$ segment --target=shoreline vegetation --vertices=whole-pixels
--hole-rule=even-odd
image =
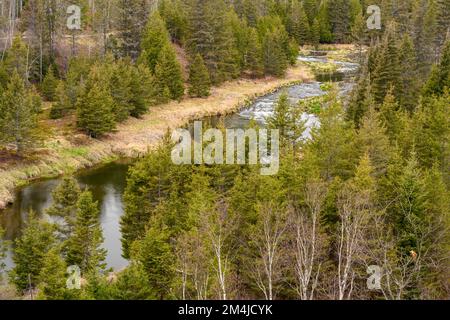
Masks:
[[[249,104],[257,98],[271,93],[283,87],[303,82],[313,81],[314,77],[310,68],[304,64],[297,62],[296,66],[291,66],[287,71],[285,76],[281,78],[268,77],[260,79],[248,79],[242,78],[226,82],[216,87],[212,88],[210,97],[204,98],[187,98],[179,102],[175,101],[165,104],[150,107],[147,113],[138,119],[131,118],[117,126],[117,130],[99,139],[89,138],[80,132],[66,132],[57,128],[56,121],[52,121],[49,125],[52,133],[44,142],[36,159],[28,163],[19,162],[0,170],[0,209],[4,209],[15,201],[15,192],[17,188],[39,179],[55,177],[114,161],[119,158],[136,158],[142,156],[156,146],[166,131],[181,127],[194,120],[211,116],[222,116],[235,112]],[[336,45],[328,49],[351,51],[351,45]]]

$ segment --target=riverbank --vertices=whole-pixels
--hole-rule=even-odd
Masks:
[[[253,80],[247,79],[241,79],[227,82],[218,87],[213,88],[210,97],[203,99],[188,98],[179,102],[173,102],[163,105],[151,107],[148,113],[140,119],[130,118],[125,122],[118,125],[116,132],[107,135],[101,139],[91,139],[54,121],[45,121],[50,133],[33,161],[19,162],[0,170],[0,210],[14,201],[14,190],[18,187],[36,179],[53,177],[112,161],[120,157],[139,157],[155,147],[166,131],[184,126],[190,121],[213,115],[225,115],[235,112],[256,98],[272,92],[282,87],[296,83],[309,81],[313,80],[313,75],[305,65],[299,64],[288,69],[285,77],[281,79],[269,78]]]

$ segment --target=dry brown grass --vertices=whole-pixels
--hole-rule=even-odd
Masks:
[[[303,66],[296,66],[289,69],[284,79],[269,78],[255,80],[243,79],[227,82],[213,89],[210,97],[203,99],[194,99],[188,98],[180,102],[172,102],[168,104],[150,108],[149,112],[140,119],[131,118],[118,126],[117,132],[110,134],[99,140],[90,139],[82,135],[77,135],[72,131],[67,132],[67,127],[56,124],[46,123],[54,134],[45,141],[42,155],[33,164],[16,164],[0,170],[0,209],[14,200],[14,189],[34,179],[58,175],[112,160],[120,156],[133,157],[142,155],[155,146],[167,130],[182,127],[189,121],[212,115],[224,115],[234,112],[256,97],[269,93],[278,88],[296,82],[307,81],[313,78],[310,72]]]

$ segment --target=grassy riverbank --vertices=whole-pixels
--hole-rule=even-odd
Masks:
[[[23,185],[34,179],[56,176],[103,163],[109,162],[120,157],[136,157],[143,154],[156,145],[167,129],[172,129],[180,127],[192,120],[213,115],[224,115],[234,112],[259,96],[264,95],[284,86],[297,82],[310,81],[313,77],[305,65],[297,65],[289,69],[285,77],[281,79],[271,78],[254,80],[242,79],[228,82],[212,90],[211,96],[205,99],[194,99],[188,98],[180,102],[175,102],[150,108],[149,112],[140,119],[130,119],[117,127],[117,131],[100,139],[90,139],[78,132],[63,120],[56,121],[42,120],[42,126],[45,132],[45,139],[42,147],[29,157],[5,164],[0,172],[0,208],[3,208],[14,200],[14,191],[16,187]]]

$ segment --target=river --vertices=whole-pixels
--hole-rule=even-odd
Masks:
[[[82,187],[87,187],[92,191],[94,198],[99,204],[101,212],[101,225],[103,230],[104,240],[103,246],[108,252],[106,260],[108,267],[119,270],[126,266],[128,262],[121,256],[120,227],[120,218],[123,213],[123,205],[122,196],[126,186],[126,176],[130,161],[123,160],[80,172],[75,176]],[[12,240],[19,236],[30,209],[34,210],[38,215],[51,221],[52,217],[46,216],[45,211],[52,203],[52,191],[60,182],[60,178],[37,181],[16,191],[16,200],[13,205],[0,212],[0,224],[6,231],[6,238]],[[252,118],[264,126],[265,119],[273,113],[274,104],[282,90],[256,99],[254,103],[242,110],[225,118],[224,123],[227,128],[244,128]],[[340,61],[332,61],[338,68],[336,73],[326,76],[322,75],[317,78],[323,81],[328,80],[337,81],[341,95],[347,95],[353,85],[352,74],[357,70],[358,64]],[[302,99],[318,96],[325,94],[321,87],[321,82],[316,81],[291,86],[286,89],[291,102],[295,103]],[[319,125],[316,116],[308,114],[301,115],[306,122],[305,138],[309,136],[311,128]],[[307,62],[327,63],[328,59],[322,56],[301,56],[297,60]],[[13,266],[10,250],[6,261],[7,269]]]

